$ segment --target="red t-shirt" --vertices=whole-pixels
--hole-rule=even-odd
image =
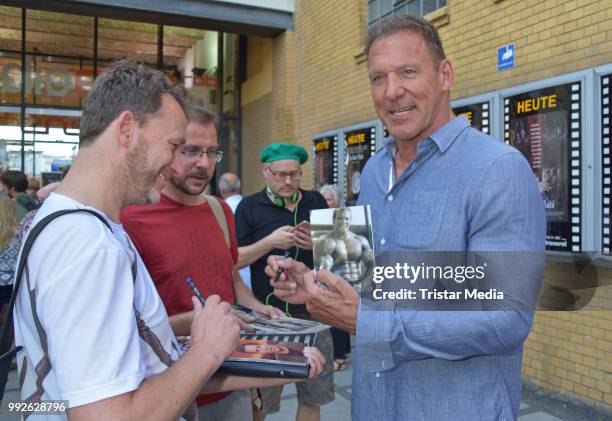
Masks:
[[[130,206],[124,209],[121,214],[121,222],[137,248],[153,280],[169,316],[193,310],[191,298],[193,293],[186,283],[186,278],[190,277],[205,298],[216,293],[226,302],[235,303],[232,280],[232,270],[238,259],[238,255],[233,216],[230,208],[224,201],[220,200],[229,227],[231,248],[226,247],[224,235],[209,205],[186,206],[176,202],[162,194],[159,203],[154,205]],[[197,402],[199,406],[218,401],[230,393],[215,393],[198,396]]]

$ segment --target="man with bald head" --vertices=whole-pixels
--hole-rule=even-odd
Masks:
[[[241,184],[240,180],[236,174],[229,172],[225,172],[220,178],[218,182],[219,192],[221,196],[230,207],[233,213],[235,213],[237,206],[244,197],[240,194],[241,188]]]
[[[236,174],[229,172],[225,172],[220,178],[218,183],[219,193],[228,205],[234,214],[238,205],[244,197],[240,194],[241,188],[241,184],[240,180]],[[240,269],[239,273],[245,285],[250,289],[252,289],[250,266],[249,268],[248,266]]]

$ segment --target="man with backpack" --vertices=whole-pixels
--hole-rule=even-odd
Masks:
[[[161,72],[121,60],[97,78],[84,103],[80,126],[80,149],[69,174],[38,211],[22,251],[28,260],[18,259],[26,269],[16,277],[14,320],[18,367],[21,398],[29,415],[46,407],[35,403],[54,400],[65,401],[40,419],[66,419],[67,411],[72,421],[129,419],[140,420],[196,419],[197,415],[193,400],[200,391],[215,392],[253,387],[262,383],[256,379],[214,375],[221,364],[238,345],[239,327],[227,304],[217,295],[208,296],[205,307],[194,297],[190,349],[181,354],[161,299],[141,258],[119,222],[121,209],[128,204],[156,203],[176,152],[185,143],[186,113],[184,91],[170,82]],[[322,364],[319,359],[309,359],[313,376],[319,371]],[[2,337],[3,352],[7,344],[4,325]]]

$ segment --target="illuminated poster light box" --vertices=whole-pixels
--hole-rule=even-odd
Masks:
[[[312,167],[313,175],[313,185],[314,189],[319,190],[323,185],[330,184],[338,184],[338,135],[330,135],[328,136],[323,136],[313,139],[313,149],[314,159]]]
[[[526,157],[537,180],[545,206],[547,222],[546,247],[549,251],[582,252],[581,235],[582,230],[581,221],[582,208],[581,197],[581,127],[581,83],[576,82],[537,89],[504,98],[504,140],[518,149]]]
[[[469,121],[472,126],[478,130],[484,133],[491,135],[490,112],[490,106],[489,102],[481,102],[473,104],[453,108],[453,113],[457,116],[464,115]]]
[[[610,91],[612,87],[612,73],[600,76],[601,102],[601,144],[602,152],[601,156],[602,162],[601,170],[602,184],[602,254],[609,256],[612,255],[610,248],[611,236],[610,234],[612,227],[610,216],[611,207],[610,203],[611,199],[611,163],[610,146],[612,126],[611,121],[611,108],[610,104],[612,96]]]
[[[377,129],[376,125],[369,126],[344,132],[345,144],[346,169],[345,174],[345,202],[346,206],[355,206],[359,197],[361,176],[366,162],[376,152],[376,139]]]

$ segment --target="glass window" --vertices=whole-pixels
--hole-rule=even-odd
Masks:
[[[368,0],[368,22],[372,23],[380,18],[389,14],[389,13],[400,14],[406,14],[408,13],[423,16],[446,5],[446,0]]]
[[[0,102],[4,104],[21,104],[21,85],[22,81],[21,62],[21,53],[4,52],[0,52],[0,69],[1,73],[0,86]]]
[[[0,6],[0,25],[1,29],[0,34],[0,103],[7,104],[17,104],[21,103],[21,60],[22,28],[22,10],[19,8]]]
[[[31,78],[30,82],[26,81],[26,104],[51,105],[69,107],[81,107],[84,98],[91,88],[93,81],[93,60],[88,60],[54,56],[46,56],[28,55],[26,59],[26,65],[30,72]]]
[[[71,163],[78,150],[79,134],[78,128],[80,111],[76,110],[61,110],[45,108],[26,108],[25,122],[23,130],[25,158],[24,171],[29,175],[41,176],[45,172],[57,172]],[[0,136],[6,140],[6,152],[8,163],[7,167],[11,169],[21,169],[21,126],[18,114],[7,111],[3,112],[0,107]]]

